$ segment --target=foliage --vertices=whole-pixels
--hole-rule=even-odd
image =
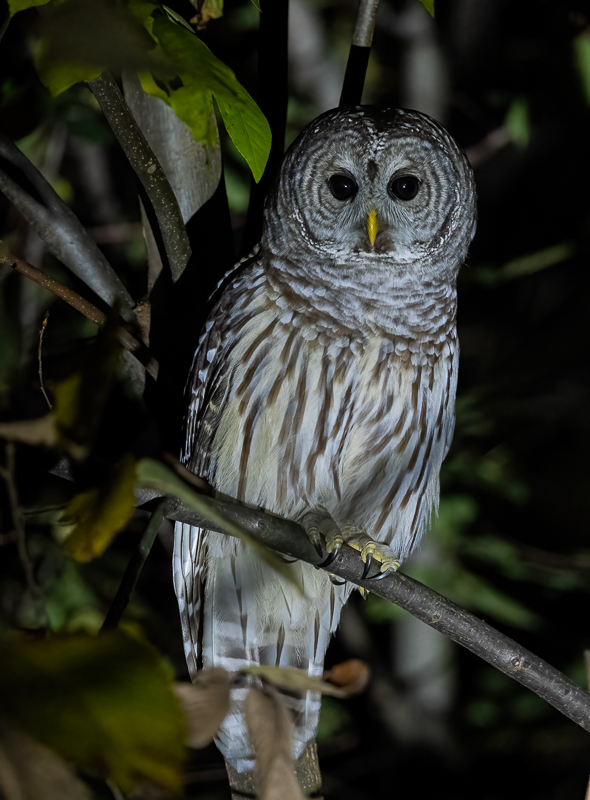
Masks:
[[[149,93],[170,105],[181,120],[187,124],[196,141],[212,144],[217,137],[212,119],[214,97],[228,132],[238,150],[246,160],[256,181],[260,180],[269,154],[271,139],[268,123],[250,96],[240,84],[232,71],[216,58],[190,27],[179,23],[179,16],[148,0],[120,0],[117,9],[102,0],[91,7],[82,0],[50,0],[46,2],[14,0],[10,5],[11,15],[33,6],[50,4],[50,14],[44,19],[36,53],[36,65],[42,80],[53,95],[59,95],[78,82],[93,80],[106,69],[142,68],[142,87]],[[116,31],[119,41],[112,41],[111,31]]]
[[[44,640],[7,639],[0,644],[0,679],[3,687],[0,714],[59,754],[66,761],[84,769],[96,771],[113,781],[125,792],[146,779],[174,791],[180,790],[182,765],[184,758],[184,720],[171,687],[171,671],[152,647],[120,632],[112,632],[96,638],[81,634],[53,636]]]
[[[582,683],[590,554],[587,542],[587,354],[589,119],[588,18],[566,3],[514,4],[508,14],[500,2],[438,5],[435,22],[418,6],[394,2],[380,11],[364,101],[421,107],[443,120],[466,149],[476,168],[480,205],[479,231],[459,282],[459,333],[462,347],[456,434],[442,473],[442,505],[421,553],[403,568],[500,627]],[[2,265],[0,272],[0,433],[17,443],[13,479],[24,518],[24,552],[3,481],[0,485],[0,761],[9,762],[24,797],[41,797],[40,774],[49,797],[51,777],[67,782],[76,798],[102,774],[126,787],[154,780],[171,790],[180,784],[184,755],[182,716],[174,694],[188,696],[191,742],[210,740],[224,707],[204,722],[201,700],[214,694],[209,685],[198,700],[186,683],[172,689],[171,674],[186,677],[182,639],[170,575],[170,532],[162,529],[123,621],[128,634],[94,638],[145,527],[147,511],[130,512],[133,472],[158,493],[170,492],[205,514],[207,505],[162,457],[159,425],[169,410],[153,402],[153,379],[139,392],[124,374],[115,318],[101,334],[75,311]],[[149,2],[91,3],[10,1],[13,18],[2,40],[2,128],[38,166],[89,228],[137,302],[147,294],[147,272],[135,180],[88,90],[74,83],[109,69],[141,71],[143,84],[170,105],[201,140],[212,141],[212,101],[258,177],[271,141],[246,89],[254,86],[258,13],[248,2],[225,3],[224,16],[196,35],[185,27],[186,5],[159,6]],[[582,797],[587,777],[586,736],[508,679],[463,653],[411,629],[405,614],[369,595],[365,602],[355,593],[327,659],[335,662],[361,655],[374,669],[366,694],[344,702],[329,696],[321,710],[327,798],[375,797],[390,790],[393,771],[397,790],[412,796],[471,797],[474,784],[484,800],[536,796],[566,800]],[[311,47],[304,57],[293,55],[287,139],[291,140],[310,119],[338,100],[338,91],[327,94],[331,74],[343,72],[352,21],[347,4],[305,3],[303,7],[320,47],[294,22],[295,38]],[[94,302],[91,292],[46,253],[15,211],[2,204],[3,238],[10,248]],[[197,282],[180,289],[195,305],[189,316],[195,331],[201,326],[196,305],[223,268],[200,247],[226,238],[214,213],[197,235]],[[242,225],[250,174],[234,146],[221,134],[234,224]],[[224,797],[223,781],[204,788],[197,776],[217,758],[213,748],[193,757],[197,768],[186,773],[189,796]],[[85,517],[68,545],[93,560],[75,562],[65,550],[61,517],[67,507]],[[48,308],[51,312],[41,352],[45,389],[55,408],[50,414],[39,387],[39,328]],[[158,358],[164,378],[184,343],[180,341]],[[49,473],[65,456],[76,484]],[[441,87],[433,109],[426,90],[450,75],[451,91]],[[35,29],[34,61],[53,93],[39,85],[28,50]],[[36,629],[38,638],[14,637],[14,628]],[[165,665],[146,639],[166,655],[172,667]],[[7,466],[5,443],[0,441],[0,463]],[[414,25],[413,8],[427,27]]]

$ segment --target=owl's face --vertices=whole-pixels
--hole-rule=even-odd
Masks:
[[[418,112],[359,107],[352,109],[327,112],[308,126],[293,145],[285,157],[278,186],[267,207],[267,225],[276,226],[277,222],[295,233],[308,250],[350,263],[351,257],[405,265],[440,262],[443,252],[445,265],[457,271],[464,258],[475,229],[475,187],[471,169],[463,153],[440,125]]]

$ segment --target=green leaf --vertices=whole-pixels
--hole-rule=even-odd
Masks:
[[[199,494],[167,467],[160,462],[153,459],[145,458],[137,462],[137,481],[142,486],[155,489],[164,494],[175,496],[205,518],[221,528],[227,533],[241,539],[254,549],[256,555],[278,572],[301,592],[302,588],[290,565],[283,561],[280,556],[257,541],[245,528],[222,515],[217,509],[212,506],[207,497]]]
[[[152,62],[150,51],[152,40],[146,33],[144,21],[146,14],[138,7],[136,16],[132,15],[125,6],[104,0],[55,0],[39,22],[37,33],[39,38],[35,50],[35,65],[42,81],[53,95],[58,95],[77,82],[92,80],[108,68],[118,73],[125,69],[136,71],[149,68]],[[149,13],[153,13],[155,7],[150,4]]]
[[[172,9],[165,5],[161,5],[170,20],[183,27],[193,33],[193,30],[187,21],[180,15]]]
[[[11,17],[20,11],[26,10],[29,8],[40,6],[48,4],[52,0],[8,0],[9,11]]]
[[[184,723],[179,704],[171,689],[171,669],[152,647],[116,631],[95,638],[82,634],[53,636],[42,640],[17,640],[0,647],[0,683],[3,688],[0,707],[27,732],[77,766],[98,771],[126,792],[145,779],[154,781],[172,791],[180,791],[184,751]]]
[[[154,77],[158,87],[157,94],[152,84],[142,79],[143,88],[164,100],[190,128],[196,141],[211,142],[211,129],[206,125],[211,111],[211,94],[214,97],[229,134],[238,150],[247,162],[256,181],[261,179],[270,151],[271,137],[270,128],[266,119],[254,101],[237,80],[233,72],[215,56],[196,35],[158,15],[153,21],[152,32],[167,57],[178,71],[174,79],[155,70]]]
[[[435,0],[420,0],[420,1],[429,14],[433,17],[435,16],[435,10],[434,8]]]
[[[77,83],[95,79],[104,71],[105,67],[101,65],[80,64],[57,61],[50,55],[48,55],[42,41],[34,52],[34,61],[37,72],[41,81],[53,97],[57,97]]]
[[[530,120],[530,115],[528,101],[524,98],[515,98],[509,106],[504,122],[509,133],[513,143],[519,148],[524,149],[529,144],[531,127]]]
[[[590,34],[585,30],[573,39],[574,62],[580,79],[586,101],[590,106]]]
[[[101,555],[110,544],[118,532],[124,528],[134,511],[135,461],[132,455],[126,454],[111,471],[105,485],[78,494],[70,502],[64,511],[60,523],[74,526],[64,543],[64,549],[78,561],[88,561]]]

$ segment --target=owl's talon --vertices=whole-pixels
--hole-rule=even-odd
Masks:
[[[328,576],[331,583],[336,586],[342,586],[346,584],[346,582],[347,581],[338,579],[334,574],[328,573]]]
[[[323,550],[322,545],[321,537],[319,528],[315,525],[311,525],[306,528],[306,532],[317,553],[320,558],[322,558],[324,554]]]
[[[368,552],[365,562],[365,566],[361,577],[363,580],[367,579],[373,559],[373,552]]]
[[[399,561],[395,560],[393,563],[381,572],[371,577],[367,577],[366,580],[381,580],[392,573],[397,571],[399,569],[400,565]]]
[[[300,559],[295,558],[291,559],[286,558],[285,556],[281,556],[281,557],[284,562],[289,564],[297,562]]]
[[[326,559],[321,563],[317,566],[320,568],[324,568],[332,564],[336,558],[341,548],[338,546],[331,551]]]

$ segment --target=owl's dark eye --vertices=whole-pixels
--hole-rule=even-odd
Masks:
[[[335,199],[342,201],[344,201],[354,196],[358,190],[358,186],[352,177],[342,174],[333,174],[328,181],[328,185],[331,192]]]
[[[417,194],[420,187],[420,183],[419,179],[411,175],[397,177],[389,183],[388,192],[391,197],[404,201],[408,201],[414,198]]]

